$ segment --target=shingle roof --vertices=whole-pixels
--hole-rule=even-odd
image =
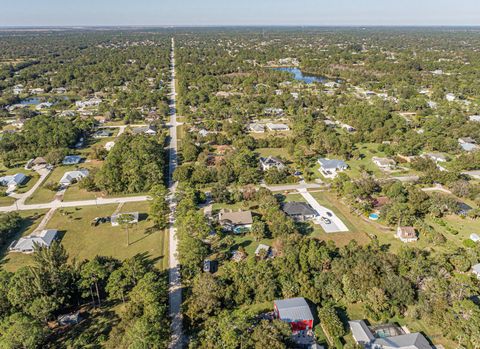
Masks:
[[[252,224],[253,222],[251,211],[239,211],[237,212],[220,212],[219,217],[219,221],[230,221],[232,224],[237,225],[245,225]]]
[[[305,299],[303,298],[290,298],[292,299],[279,300],[275,300],[274,303],[278,312],[280,319],[287,322],[295,322],[301,320],[313,320],[313,316],[309,307]]]
[[[310,215],[316,215],[317,213],[309,204],[302,202],[288,202],[283,205],[283,211],[288,215],[305,215],[303,216]]]

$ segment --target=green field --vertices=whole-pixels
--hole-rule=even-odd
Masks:
[[[130,203],[124,205],[119,212],[140,212],[140,219],[139,223],[130,228],[130,243],[128,247],[126,231],[123,227],[112,227],[110,223],[102,223],[95,227],[90,224],[95,217],[109,216],[117,210],[117,205],[92,206],[81,208],[58,209],[46,227],[59,230],[62,243],[68,252],[70,259],[79,261],[92,258],[98,255],[111,256],[122,260],[140,253],[145,253],[154,260],[157,268],[164,269],[168,267],[168,231],[160,231],[153,229],[153,223],[147,219],[148,203]],[[9,270],[15,270],[22,265],[28,264],[31,260],[31,256],[20,254],[10,254],[5,266]]]

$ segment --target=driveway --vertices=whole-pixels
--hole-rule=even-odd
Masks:
[[[320,205],[316,199],[304,188],[302,188],[297,190],[302,196],[310,205],[321,217],[325,217],[329,219],[332,223],[327,224],[319,218],[314,221],[315,224],[319,224],[324,230],[327,234],[328,233],[346,232],[350,230],[347,227],[339,217],[335,215],[335,213],[329,209],[325,207]],[[331,217],[326,213],[330,213]]]

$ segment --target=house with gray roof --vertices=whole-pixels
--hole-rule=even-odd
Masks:
[[[157,131],[156,127],[152,125],[147,125],[149,126],[144,126],[131,129],[134,134],[141,134],[154,135],[158,132]]]
[[[7,188],[7,192],[13,192],[17,187],[17,186],[22,184],[27,180],[27,176],[25,174],[21,173],[17,173],[17,174],[0,177],[0,185],[2,186],[6,186]]]
[[[276,168],[279,170],[281,170],[285,168],[285,166],[283,162],[277,158],[270,156],[268,157],[261,157],[260,160],[260,164],[262,168],[263,171],[266,171],[272,168]]]
[[[289,131],[290,129],[288,125],[281,123],[267,123],[266,126],[267,127],[269,131]]]
[[[314,318],[312,313],[308,304],[304,298],[299,297],[290,299],[276,300],[274,302],[274,309],[275,317],[291,325],[292,329],[294,333],[313,329],[313,322]]]
[[[402,330],[392,331],[393,333],[384,329],[373,332],[366,324],[363,320],[356,320],[354,321],[349,321],[349,324],[352,335],[356,343],[367,349],[432,349],[429,343],[421,333],[405,333]]]
[[[338,172],[342,172],[348,168],[348,165],[342,160],[323,158],[321,158],[317,160],[320,165],[319,172],[326,178],[334,178],[337,176]]]
[[[79,169],[81,170],[70,171],[66,172],[62,177],[59,182],[62,186],[68,186],[79,181],[84,178],[88,176],[89,172],[88,170],[84,169]]]
[[[257,133],[264,133],[265,131],[265,126],[263,124],[255,123],[251,123],[248,128],[250,132]]]
[[[283,212],[296,221],[301,222],[307,221],[313,219],[319,215],[308,203],[302,202],[286,202],[282,208]]]
[[[470,152],[478,149],[478,146],[473,138],[469,137],[463,137],[458,139],[458,142],[461,148],[465,151]]]
[[[58,236],[58,231],[54,229],[46,229],[37,234],[33,235],[26,236],[21,238],[17,241],[12,242],[9,249],[13,252],[30,253],[34,252],[35,246],[50,247],[54,240],[56,240]]]

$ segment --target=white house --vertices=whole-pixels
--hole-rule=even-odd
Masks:
[[[26,181],[27,177],[25,174],[21,173],[17,173],[17,174],[0,177],[0,185],[2,186],[6,186],[7,188],[7,192],[11,192],[15,190],[17,186],[22,184]]]
[[[451,102],[455,101],[457,97],[453,94],[451,93],[447,93],[445,97],[447,101]]]
[[[263,171],[266,171],[272,168],[276,168],[279,170],[281,170],[285,168],[285,166],[283,163],[283,162],[276,158],[271,156],[265,158],[263,157],[260,158],[260,163]]]
[[[70,171],[65,173],[60,180],[59,183],[64,186],[68,186],[75,182],[77,182],[84,178],[88,176],[89,172],[89,171],[85,169],[80,169],[82,170]]]
[[[480,122],[480,115],[471,115],[470,117],[469,115],[469,120],[475,122]]]
[[[472,273],[477,276],[478,279],[480,279],[480,263],[475,265],[472,268]]]
[[[356,131],[356,129],[354,127],[347,124],[341,124],[341,127],[347,131],[347,132],[352,133]]]
[[[480,240],[480,236],[478,234],[474,233],[473,232],[470,236],[470,240],[472,240],[474,242],[479,242]]]
[[[248,128],[250,132],[257,133],[264,133],[265,131],[265,126],[263,124],[255,123],[251,123]]]
[[[424,158],[428,158],[438,163],[439,162],[447,162],[447,160],[448,160],[446,156],[440,153],[426,153],[422,155]]]
[[[267,123],[266,126],[267,127],[269,131],[289,131],[290,129],[288,125],[280,123]]]
[[[470,152],[478,149],[478,146],[473,138],[469,137],[463,137],[458,139],[458,142],[461,147],[464,151]]]
[[[34,108],[37,110],[47,109],[53,106],[53,103],[47,102],[42,102],[44,103],[40,103]]]
[[[108,151],[109,151],[114,147],[115,143],[114,141],[111,141],[107,142],[104,146],[104,148]]]
[[[319,172],[326,178],[334,178],[337,176],[338,172],[341,172],[347,169],[348,165],[342,160],[323,158],[321,158],[317,161],[320,165]]]
[[[54,229],[48,229],[40,232],[39,234],[26,236],[21,238],[17,241],[15,241],[11,244],[9,249],[13,252],[30,253],[34,252],[35,243],[39,246],[46,247],[50,247],[53,241],[57,239],[58,231]]]
[[[92,98],[92,99],[85,101],[77,101],[76,100],[75,105],[80,108],[98,106],[102,101],[102,100],[98,98]]]
[[[395,167],[396,163],[393,159],[376,157],[372,157],[372,159],[373,163],[383,170],[391,170]]]
[[[138,127],[133,129],[132,132],[135,134],[141,134],[154,135],[157,133],[156,128],[152,125],[147,125],[149,126]]]

